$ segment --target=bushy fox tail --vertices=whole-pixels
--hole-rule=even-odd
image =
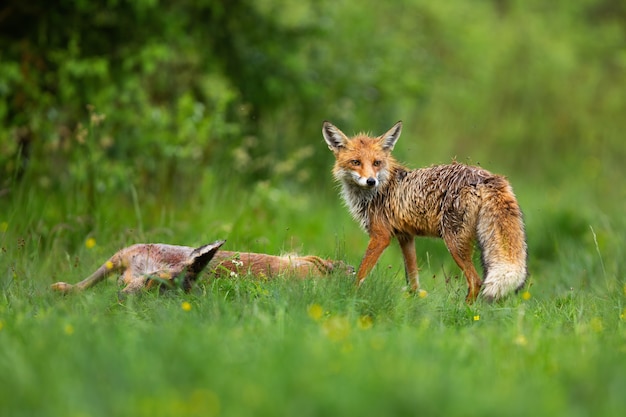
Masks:
[[[503,177],[496,176],[485,181],[482,196],[482,203],[478,217],[477,232],[477,240],[481,248],[483,268],[485,277],[482,287],[482,295],[489,301],[501,298],[511,292],[517,290],[523,286],[528,275],[526,263],[527,259],[527,246],[522,213],[514,194],[507,180]]]

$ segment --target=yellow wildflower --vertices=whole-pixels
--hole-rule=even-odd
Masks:
[[[193,390],[188,399],[181,401],[182,409],[180,414],[191,415],[202,415],[208,417],[220,415],[220,401],[218,395],[213,391],[201,388],[197,388]]]
[[[604,329],[604,325],[601,318],[597,317],[595,317],[590,320],[590,326],[593,331],[597,333],[601,333]]]
[[[190,311],[192,307],[190,303],[186,301],[184,301],[183,303],[182,301],[181,308],[185,311]]]
[[[474,321],[479,321],[480,319],[480,315],[474,315],[473,318]]]
[[[514,343],[519,346],[525,346],[529,343],[528,342],[526,338],[522,333],[515,338]]]
[[[351,342],[350,344],[349,342],[343,345],[341,351],[346,354],[352,352],[354,349],[354,347]]]
[[[419,291],[418,289],[418,294],[419,298],[426,298],[428,296],[428,292],[426,290],[420,289]]]
[[[340,341],[344,340],[349,336],[350,332],[350,325],[348,321],[345,317],[331,317],[323,323],[322,328],[324,333],[330,340],[335,341]]]
[[[110,260],[105,263],[106,270],[107,269],[113,269],[114,265],[113,262],[110,261]]]
[[[379,336],[375,337],[370,340],[370,345],[372,349],[377,350],[381,350],[384,348],[385,344],[385,339]]]
[[[522,299],[525,301],[529,300],[532,296],[530,292],[528,291],[526,291],[522,293]]]
[[[308,316],[315,321],[319,321],[322,317],[324,312],[322,306],[318,304],[312,304],[308,306],[307,311]]]
[[[91,237],[86,240],[85,245],[87,249],[91,249],[96,246],[96,242],[95,238]]]
[[[373,326],[373,322],[372,318],[368,315],[363,315],[362,317],[361,315],[357,321],[357,327],[362,330],[366,330],[371,328]]]

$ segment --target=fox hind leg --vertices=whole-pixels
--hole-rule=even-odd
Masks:
[[[450,253],[457,264],[463,272],[467,281],[468,287],[468,292],[466,298],[466,302],[469,304],[473,303],[479,295],[482,283],[477,271],[472,261],[473,247],[472,241],[471,239],[461,235],[445,235],[443,238]]]
[[[415,249],[415,241],[413,236],[401,235],[398,239],[402,252],[404,260],[406,282],[410,291],[417,291],[419,288],[419,270],[417,264],[417,259]]]
[[[149,275],[143,275],[136,277],[131,281],[127,284],[125,288],[123,288],[121,292],[124,294],[135,294],[147,288],[146,284],[153,281],[149,280]]]
[[[68,293],[74,291],[81,291],[91,287],[106,279],[111,273],[119,271],[121,269],[117,255],[114,255],[111,259],[97,269],[93,274],[81,281],[73,285],[63,282],[58,282],[51,285],[51,288],[56,291],[64,293]]]

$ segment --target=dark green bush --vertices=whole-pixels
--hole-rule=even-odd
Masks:
[[[604,0],[541,2],[504,0],[487,2],[404,0],[386,2],[243,0],[96,2],[78,1],[10,0],[0,7],[0,153],[3,194],[20,178],[44,190],[86,185],[92,195],[127,191],[129,183],[151,195],[167,195],[173,190],[184,197],[205,174],[237,179],[244,184],[272,178],[282,184],[327,183],[330,158],[319,135],[321,121],[328,118],[349,132],[362,129],[380,134],[399,118],[405,120],[405,132],[397,151],[400,158],[414,165],[449,161],[452,157],[479,163],[515,175],[540,178],[571,171],[585,178],[596,176],[618,179],[625,152],[620,134],[625,130],[626,54],[626,10],[617,3]]]

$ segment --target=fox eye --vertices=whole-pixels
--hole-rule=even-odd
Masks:
[[[380,166],[382,163],[382,161],[380,160],[374,160],[373,162],[373,166],[376,167]]]
[[[356,166],[360,166],[361,164],[362,163],[358,160],[352,160],[350,161],[351,165]]]

